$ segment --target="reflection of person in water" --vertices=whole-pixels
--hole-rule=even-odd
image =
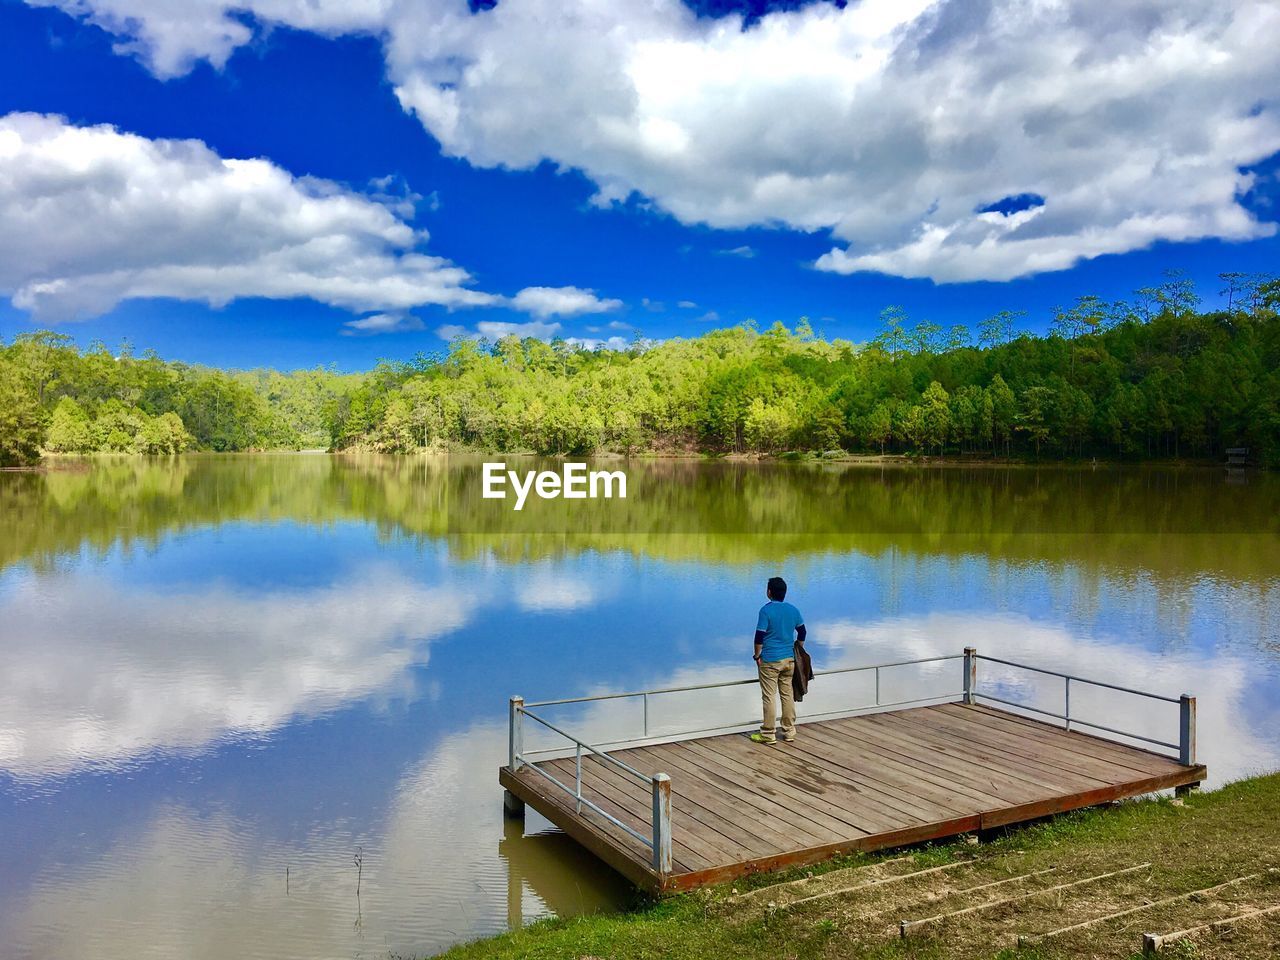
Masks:
[[[751,735],[753,743],[776,744],[776,715],[777,699],[781,701],[782,739],[788,743],[796,739],[796,713],[793,691],[794,643],[803,643],[806,635],[802,616],[795,606],[785,601],[788,584],[780,577],[773,577],[767,582],[766,594],[769,601],[760,609],[754,643],[754,658],[758,666],[763,710],[763,719],[760,731]]]

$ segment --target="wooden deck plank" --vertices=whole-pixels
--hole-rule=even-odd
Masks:
[[[1074,749],[1089,756],[1106,759],[1140,773],[1162,772],[1181,765],[1173,757],[1155,752],[1145,748],[1116,743],[1075,729],[1068,731],[1042,720],[1010,712],[995,710],[985,705],[978,704],[970,706],[957,705],[972,714],[980,714],[995,722],[1019,729],[1025,735],[1041,739],[1056,733],[1066,737]]]
[[[773,785],[790,786],[801,791],[794,802],[814,804],[836,808],[838,817],[848,813],[856,826],[869,832],[893,829],[912,823],[927,822],[940,816],[939,807],[924,805],[910,792],[894,794],[883,784],[866,775],[864,771],[852,770],[824,758],[801,753],[792,744],[781,744],[776,747],[761,747],[737,738],[717,745],[719,752],[730,760],[749,758],[756,766],[756,773]]]
[[[949,751],[954,755],[968,758],[972,762],[981,764],[996,772],[1030,782],[1046,793],[1071,793],[1103,785],[1102,781],[1061,770],[1050,761],[1010,757],[1003,752],[976,741],[960,737],[919,716],[898,716],[889,714],[882,717],[884,722],[913,730],[915,736],[939,750]]]
[[[1048,788],[1031,773],[1018,766],[1012,768],[1008,765],[982,762],[950,740],[942,745],[924,735],[915,724],[902,724],[886,718],[882,713],[866,718],[877,732],[886,737],[898,738],[914,752],[923,752],[921,762],[944,767],[959,774],[967,769],[971,778],[982,783],[985,790],[1000,798],[1002,802],[1022,802],[1042,797]]]
[[[719,795],[722,804],[739,817],[749,817],[753,825],[762,820],[769,820],[763,831],[780,835],[779,842],[784,842],[788,836],[792,844],[801,838],[807,838],[809,845],[819,845],[830,841],[837,835],[804,822],[793,822],[777,817],[777,803],[700,764],[696,758],[687,757],[681,753],[671,752],[664,755],[663,762],[668,773],[672,776],[673,790],[678,777],[683,782],[693,781]]]
[[[998,713],[976,706],[962,706],[957,711],[946,711],[943,715],[953,722],[962,722],[980,726],[986,730],[1017,738],[1025,744],[1051,743],[1070,753],[1078,764],[1102,764],[1113,770],[1119,769],[1138,776],[1161,773],[1180,766],[1177,760],[1170,757],[1118,744],[1108,744],[1075,730],[1068,731],[1057,724],[1034,718]]]
[[[639,805],[621,796],[612,785],[602,786],[593,780],[588,781],[584,772],[584,783],[590,783],[584,791],[585,797],[598,805],[609,814],[644,836],[650,835],[652,831],[651,814],[638,809]],[[683,871],[701,869],[722,859],[723,853],[713,852],[709,856],[690,849],[687,845],[673,842],[673,860],[680,864]],[[617,833],[621,836],[629,836],[602,818],[597,818],[601,828],[607,833]],[[563,794],[565,804],[572,811],[574,806],[573,798]],[[561,781],[566,782],[561,770],[554,773]],[[584,816],[596,816],[589,808],[584,810]],[[646,846],[645,855],[650,855]],[[555,794],[562,794],[558,789]]]
[[[966,765],[983,776],[993,792],[1005,803],[1014,802],[1016,796],[1038,798],[1054,792],[1071,792],[1085,785],[1080,781],[1065,782],[1031,765],[1016,763],[978,745],[961,741],[944,735],[931,726],[917,721],[879,717],[876,722],[904,736],[912,739],[935,756],[945,757],[957,764]]]
[[[658,893],[689,889],[755,872],[812,863],[845,851],[883,849],[1021,821],[1203,780],[1204,766],[1184,766],[1171,758],[984,705],[947,704],[802,723],[798,742],[763,748],[734,733],[614,750],[613,755],[639,769],[668,772],[672,788],[672,873],[660,874],[652,868],[652,850],[594,812],[576,813],[573,798],[530,770],[500,770],[500,783],[635,883]],[[585,795],[646,837],[651,829],[652,799],[648,786],[601,760],[584,759]],[[539,765],[566,784],[574,781],[574,758],[544,761]]]
[[[897,794],[863,773],[820,761],[785,744],[766,747],[752,743],[744,737],[735,737],[719,746],[737,757],[751,757],[762,775],[781,778],[799,788],[861,817],[858,824],[874,831],[891,828],[914,822],[929,822],[940,817],[939,808],[912,795]]]
[[[968,811],[965,805],[956,803],[950,795],[934,790],[921,781],[908,782],[897,776],[878,754],[869,752],[855,754],[849,749],[848,742],[831,742],[814,730],[810,735],[791,744],[784,744],[780,749],[795,760],[816,766],[833,777],[846,779],[867,798],[883,797],[885,807],[910,820],[930,822],[949,815],[953,816]]]
[[[792,846],[796,841],[795,831],[775,826],[771,817],[750,815],[750,808],[746,808],[711,783],[695,775],[685,775],[690,768],[683,766],[685,760],[664,752],[661,756],[665,771],[672,777],[673,809],[684,810],[688,804],[697,808],[696,818],[706,823],[706,817],[713,818],[718,831],[735,840],[745,847],[752,847],[752,856],[759,856]],[[646,757],[645,748],[639,748],[635,751],[638,756]],[[766,807],[762,812],[770,812]]]
[[[951,778],[942,778],[916,764],[904,759],[881,740],[877,740],[868,733],[865,726],[847,728],[823,727],[808,731],[798,740],[796,749],[803,751],[814,749],[826,751],[832,762],[848,766],[874,762],[875,768],[883,773],[881,780],[896,789],[914,791],[919,795],[961,812],[968,812],[977,804],[999,803],[1001,798],[983,793],[954,773]]]
[[[810,823],[829,832],[828,836],[834,840],[854,834],[863,835],[873,833],[875,829],[860,825],[856,814],[811,791],[799,789],[787,779],[746,767],[738,762],[739,758],[722,751],[720,743],[714,747],[695,741],[681,743],[681,748],[698,758],[706,767],[716,769],[723,775],[733,777],[757,794],[772,801],[771,815],[788,822]]]
[[[603,761],[584,757],[583,770],[584,796],[605,808],[609,813],[644,835],[652,833],[652,796],[642,783]],[[728,844],[717,843],[714,837],[695,831],[676,831],[673,821],[672,839],[674,856],[695,869],[721,862],[726,858],[741,857],[741,851]],[[547,764],[562,782],[572,784],[574,775],[572,758]]]
[[[950,787],[959,794],[971,797],[979,809],[1006,802],[1011,797],[1025,801],[1039,796],[1040,792],[1018,781],[998,780],[988,771],[961,760],[932,751],[925,745],[899,732],[867,723],[852,727],[841,727],[842,721],[833,721],[833,728],[841,730],[855,743],[871,743],[880,747],[886,760],[895,759],[904,770],[911,771],[943,787]]]
[[[738,859],[767,852],[773,848],[759,849],[759,841],[750,832],[706,809],[695,799],[694,793],[677,786],[681,782],[673,778],[672,784],[673,800],[672,823],[673,843],[690,845],[705,857],[714,857],[714,862],[722,862],[726,857]],[[639,789],[630,791],[634,798],[632,809],[636,809],[635,802],[643,809],[643,820],[651,830],[652,795],[649,789],[620,770],[598,759],[590,764],[594,775],[603,776],[612,782],[615,789],[633,785]],[[574,761],[570,758],[559,762],[566,765],[565,771],[570,783],[574,775]],[[700,841],[705,841],[715,852],[700,850]],[[584,759],[584,784],[589,763]],[[686,817],[694,823],[688,825],[682,822]],[[593,775],[592,783],[598,782]]]
[[[1138,771],[1111,761],[1090,757],[1071,751],[1071,745],[1065,737],[1039,739],[1016,733],[994,722],[985,714],[932,712],[928,715],[929,722],[963,737],[985,744],[1010,755],[1035,760],[1051,761],[1058,769],[1092,779],[1100,783],[1111,783],[1148,775],[1148,771]]]

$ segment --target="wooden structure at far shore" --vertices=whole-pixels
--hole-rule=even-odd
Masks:
[[[824,672],[875,671],[877,696],[881,670],[963,658],[963,692],[925,704],[875,704],[842,715],[800,723],[795,743],[752,744],[741,731],[642,741],[608,749],[586,743],[531,712],[532,708],[627,697],[644,698],[646,722],[650,698],[662,694],[755,682],[745,681],[528,704],[514,697],[510,706],[510,762],[498,772],[509,814],[520,815],[526,803],[641,888],[657,893],[683,891],[753,873],[803,865],[851,851],[872,851],[985,830],[1169,788],[1188,789],[1202,782],[1207,770],[1195,761],[1195,698],[1167,697],[992,658],[980,658],[1064,679],[1067,705],[1061,714],[983,694],[978,684],[978,654],[970,648],[960,655]],[[1178,743],[1122,732],[1071,715],[1071,684],[1089,685],[1179,705]],[[571,750],[524,752],[523,723],[528,717],[570,741]],[[1079,725],[1177,752],[1172,756],[1078,730]],[[1062,723],[1045,722],[1028,714],[1039,713]]]

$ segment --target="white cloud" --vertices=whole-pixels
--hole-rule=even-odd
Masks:
[[[562,325],[558,322],[531,321],[523,323],[500,321],[479,321],[473,330],[461,325],[443,325],[436,328],[435,332],[441,339],[451,340],[457,337],[495,341],[505,336],[512,335],[522,338],[530,337],[546,341],[562,334]],[[565,336],[564,340],[569,346],[590,350],[600,349],[625,350],[631,345],[624,336],[614,335],[606,338]],[[588,332],[599,332],[599,327],[587,327]]]
[[[505,336],[512,335],[522,338],[531,337],[544,340],[549,340],[561,331],[562,325],[558,322],[531,321],[522,323],[503,321],[479,321],[473,330],[463,325],[453,324],[445,324],[436,328],[435,332],[441,339],[450,340],[459,337],[474,339],[486,339],[495,341]]]
[[[567,611],[591,606],[597,602],[596,592],[589,582],[571,580],[548,572],[537,572],[516,590],[516,602],[522,610],[534,612]]]
[[[84,18],[121,38],[116,51],[137,54],[158,77],[169,78],[186,73],[199,60],[206,60],[220,68],[235,49],[251,41],[254,32],[234,12],[251,12],[266,23],[279,23],[327,35],[378,30],[393,5],[392,0],[246,0],[240,3],[218,0],[110,0],[26,0],[30,6],[58,8]]]
[[[442,340],[452,340],[459,336],[466,337],[475,335],[464,326],[456,324],[445,324],[436,328],[435,332]]]
[[[554,322],[531,321],[524,323],[520,323],[497,321],[482,321],[476,324],[476,329],[479,336],[492,340],[496,340],[504,336],[513,335],[523,338],[530,337],[541,339],[547,339],[557,334],[561,328],[561,324]]]
[[[348,335],[389,333],[422,330],[425,326],[421,319],[413,315],[392,313],[382,313],[348,321],[343,325],[350,329],[345,331]]]
[[[571,286],[557,287],[533,286],[521,289],[511,301],[512,307],[543,319],[553,316],[568,317],[612,311],[622,306],[622,301],[614,299],[602,299],[596,296],[593,290]]]
[[[423,4],[194,0],[180,11],[158,0],[42,0],[103,24],[163,76],[201,56],[220,64],[249,31],[225,11],[247,9],[264,21],[326,32],[369,30],[382,32],[389,76],[401,101],[452,154],[478,165],[528,168],[546,160],[583,171],[598,187],[597,203],[624,201],[637,193],[684,221],[731,229],[763,224],[832,232],[840,243],[817,266],[834,271],[876,270],[940,280],[999,279],[1067,267],[1083,258],[1141,248],[1158,240],[1249,239],[1275,232],[1238,204],[1250,180],[1238,170],[1280,151],[1280,124],[1273,92],[1280,87],[1280,7],[1272,0],[1141,0],[1120,4],[1107,0],[867,0],[839,9],[826,3],[770,13],[746,31],[738,18],[699,19],[679,0],[606,5],[588,0],[508,0],[472,16],[463,0]],[[1046,199],[1034,216],[975,213],[1005,196],[1033,192]]]
[[[733,256],[748,259],[754,258],[757,254],[756,250],[750,246],[746,245],[741,245],[737,247],[722,249],[715,251],[718,255]]]
[[[387,205],[328,181],[295,176],[264,159],[223,159],[199,141],[151,140],[106,126],[76,127],[59,117],[18,113],[0,117],[0,292],[45,322],[88,317],[105,312],[126,298],[168,297],[222,305],[239,297],[308,298],[350,310],[397,312],[425,304],[461,307],[495,303],[501,298],[469,288],[470,274],[447,260],[420,252],[426,234],[417,232]]]
[[[606,338],[588,338],[570,337],[564,338],[569,345],[587,350],[605,349],[619,351],[626,350],[629,346],[628,340],[620,336],[613,336]]]
[[[266,594],[219,585],[159,594],[140,593],[89,575],[34,579],[6,603],[6,655],[24,668],[0,674],[0,768],[19,778],[63,774],[85,767],[114,766],[158,750],[198,750],[227,736],[264,735],[299,716],[309,717],[374,694],[407,694],[412,669],[427,663],[430,641],[468,622],[477,600],[440,587],[426,588],[389,570],[375,569],[332,586]]]
[[[677,305],[679,308],[686,309],[693,309],[697,307],[697,303],[690,300],[680,300]]]
[[[619,320],[609,321],[608,327],[611,329],[629,331],[635,328],[630,324]]]

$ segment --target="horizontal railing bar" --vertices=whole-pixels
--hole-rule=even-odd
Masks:
[[[697,685],[605,694],[572,698],[567,698],[534,702],[526,706],[539,707],[639,697],[648,695],[691,691],[741,685],[759,684],[758,678],[750,678]]]
[[[1155,745],[1174,750],[1180,750],[1180,745],[1163,741],[1137,734],[1112,728],[1074,717],[1071,723],[1087,726],[1091,728],[1101,730],[1122,736],[1143,741]]]
[[[882,711],[886,708],[936,702],[955,702],[961,697],[962,693],[952,693],[880,704],[869,704],[858,707],[850,707],[818,714],[806,715],[799,725],[818,719],[857,715],[861,713]],[[678,732],[602,742],[598,746],[602,748],[610,748],[648,741],[659,741],[670,742],[671,738],[679,739],[700,734],[727,731],[759,725],[758,719],[749,719],[739,722],[718,726]],[[522,757],[543,756],[565,750],[565,747],[549,747],[525,752]]]
[[[638,697],[654,694],[661,694],[702,690],[756,684],[760,683],[757,677],[704,684],[664,688],[542,701],[527,703],[526,708]],[[963,654],[953,654],[934,657],[815,671],[814,676],[823,676],[945,661],[963,658]]]
[[[963,658],[963,654],[954,654],[926,658],[898,661],[860,666],[815,671],[815,676],[820,676],[889,668],[938,662]]]
[[[596,804],[587,797],[579,796],[565,784],[533,763],[526,763],[525,766],[537,772],[578,801],[587,806],[649,847],[653,846],[652,839],[645,836],[611,815]]]
[[[1038,667],[1026,664],[978,654],[978,659],[1004,665],[1101,687],[1126,693],[1176,704],[1180,703],[1179,698],[1138,690],[1100,681]]]
[[[549,729],[565,737],[575,744],[579,745],[624,770],[630,773],[644,783],[651,783],[652,778],[642,773],[629,765],[588,743],[577,738],[526,709],[521,709],[521,713],[540,723]]]
[[[1004,704],[1030,710],[1043,715],[1065,721],[1068,718],[1063,714],[1019,702],[1013,701],[978,691],[974,693],[977,698],[990,700]],[[1078,719],[1073,717],[1071,722],[1080,722]]]
[[[1179,749],[1179,745],[1094,723],[1072,716],[1069,721],[1073,724],[1084,725],[1093,728],[1175,750]],[[1028,710],[1064,721],[1068,719],[1065,715],[1026,704],[979,692],[975,694],[980,698],[995,701],[1006,705]]]

